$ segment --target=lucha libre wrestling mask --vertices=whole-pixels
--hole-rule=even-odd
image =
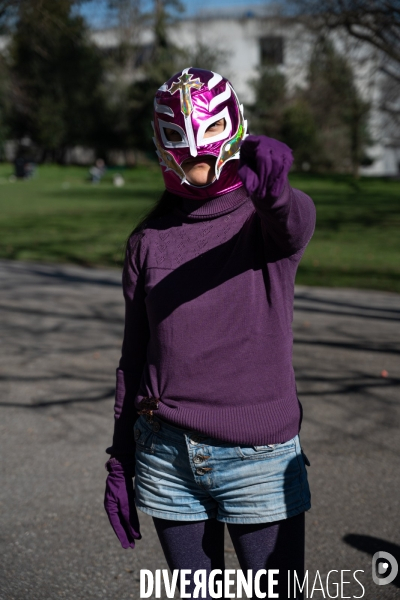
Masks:
[[[153,138],[162,169],[166,188],[171,192],[187,198],[205,199],[217,196],[233,190],[243,185],[237,174],[240,143],[246,137],[247,123],[243,117],[243,106],[239,104],[236,94],[228,80],[215,72],[194,68],[188,68],[175,75],[160,87],[155,97],[154,106]],[[186,160],[206,155],[215,157],[215,178],[212,183],[202,186],[195,186],[188,182],[181,164]],[[206,131],[213,123],[224,119],[224,130],[212,137],[205,137]],[[168,129],[174,131],[174,141],[169,140],[166,133]]]

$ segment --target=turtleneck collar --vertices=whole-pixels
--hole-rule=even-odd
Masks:
[[[205,201],[182,198],[180,203],[174,212],[180,215],[184,215],[188,220],[201,220],[214,218],[231,212],[243,204],[248,200],[248,196],[244,186],[227,193]]]

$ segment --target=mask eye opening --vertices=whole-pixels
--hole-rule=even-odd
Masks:
[[[165,148],[177,148],[188,147],[188,142],[186,134],[184,130],[178,125],[174,123],[169,122],[158,119],[158,123],[160,131],[162,142]],[[167,136],[167,131],[169,130],[174,132],[181,137],[179,140],[169,140]]]
[[[180,132],[179,132],[174,129],[170,128],[163,128],[167,139],[170,142],[182,142],[184,141]]]
[[[231,134],[232,128],[232,124],[230,115],[227,106],[221,112],[216,115],[211,116],[200,124],[197,134],[197,147],[203,146],[217,142],[228,138]],[[204,137],[207,129],[220,120],[225,119],[225,126],[222,132],[214,136]]]
[[[223,130],[225,130],[226,126],[226,120],[224,119],[218,119],[209,125],[205,131],[205,134],[207,134],[207,133],[212,127],[217,126],[221,121],[225,122],[223,124]],[[215,137],[213,136],[208,136],[211,137]]]

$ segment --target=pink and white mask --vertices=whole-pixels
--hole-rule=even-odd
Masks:
[[[175,75],[160,87],[155,97],[154,106],[153,138],[162,169],[166,188],[173,193],[189,198],[204,199],[217,196],[233,190],[243,185],[237,174],[240,144],[246,135],[247,123],[243,117],[243,106],[239,104],[236,94],[228,80],[214,72],[190,67]],[[206,155],[215,157],[215,179],[207,185],[195,186],[187,181],[182,165],[185,160]],[[225,126],[223,131],[212,137],[205,137],[206,130],[213,124],[224,119]],[[175,131],[174,140],[180,136],[180,140],[168,141],[166,133],[166,128]]]

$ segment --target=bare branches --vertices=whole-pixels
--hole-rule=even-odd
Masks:
[[[353,37],[370,44],[381,51],[391,59],[400,62],[400,4],[398,0],[288,0],[287,5],[290,14],[296,13],[309,26],[315,29],[324,26],[329,29],[344,29]]]
[[[400,0],[286,0],[286,6],[288,15],[299,19],[319,37],[323,33],[338,32],[340,38],[344,38],[341,33],[347,34],[350,40],[358,41],[365,50],[369,49],[370,66],[379,74],[376,80],[379,86],[379,100],[375,95],[375,108],[381,111],[381,121],[379,137],[389,139],[399,139],[400,104],[398,100],[400,96]]]

